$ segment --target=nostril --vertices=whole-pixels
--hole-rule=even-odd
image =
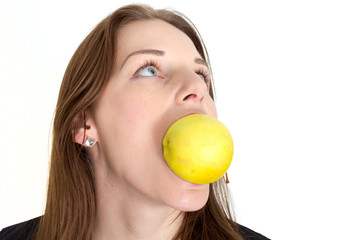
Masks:
[[[184,101],[185,101],[192,98],[196,98],[196,94],[190,94],[186,96],[183,100]]]

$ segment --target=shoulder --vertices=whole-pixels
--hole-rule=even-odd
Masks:
[[[245,239],[243,240],[270,240],[270,239],[248,228],[239,224],[237,224],[239,234]]]
[[[30,238],[36,231],[40,220],[40,217],[38,217],[33,219],[13,225],[5,228],[0,231],[0,240],[26,240]]]

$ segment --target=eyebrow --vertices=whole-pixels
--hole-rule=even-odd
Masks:
[[[164,56],[165,54],[165,52],[160,50],[152,49],[145,49],[141,50],[135,51],[128,55],[122,64],[123,67],[124,65],[129,58],[134,56],[136,55],[143,54],[147,54],[159,56]]]
[[[165,55],[165,51],[158,50],[154,49],[145,49],[141,50],[138,50],[133,52],[128,55],[122,64],[122,65],[121,69],[129,58],[134,56],[137,55],[142,54],[146,54],[158,56],[163,56]],[[206,61],[201,58],[196,58],[194,61],[195,63],[203,65],[207,67],[208,67]]]
[[[195,63],[203,65],[207,67],[208,67],[208,65],[205,60],[204,60],[201,58],[196,58],[194,61]]]

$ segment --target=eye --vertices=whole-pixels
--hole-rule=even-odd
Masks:
[[[200,69],[196,71],[196,72],[199,76],[206,84],[208,87],[210,84],[211,79],[210,74],[209,72],[204,70],[205,69]]]
[[[150,77],[153,76],[157,76],[157,69],[153,66],[145,66],[147,67],[143,67],[142,70],[141,68],[137,75],[142,76],[146,76]]]
[[[155,62],[146,62],[145,64],[138,69],[134,75],[134,77],[158,77],[159,75],[159,73],[157,65]]]

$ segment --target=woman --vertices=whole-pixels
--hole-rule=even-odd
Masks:
[[[136,5],[130,5],[119,9],[101,22],[80,45],[71,60],[65,73],[59,95],[54,121],[52,150],[47,201],[45,213],[42,217],[4,229],[0,234],[1,239],[72,239],[267,239],[262,236],[234,222],[229,206],[225,181],[221,179],[209,185],[198,185],[189,183],[179,178],[170,171],[162,155],[162,139],[166,131],[174,121],[191,113],[201,113],[216,117],[211,70],[205,47],[195,27],[182,14]]]

